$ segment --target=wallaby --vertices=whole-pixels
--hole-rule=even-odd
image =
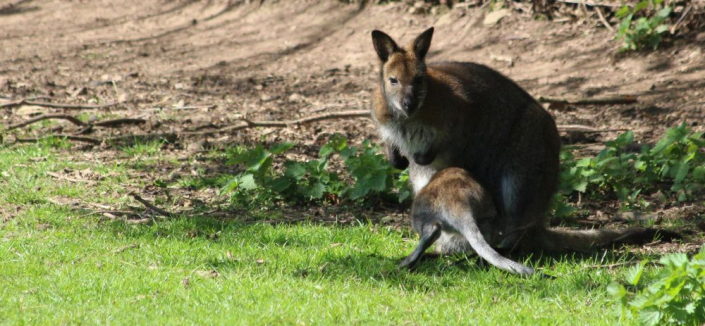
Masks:
[[[482,232],[491,230],[495,217],[496,212],[490,196],[480,184],[472,178],[466,170],[459,168],[447,168],[436,173],[428,184],[417,194],[412,207],[411,217],[412,225],[416,232],[420,234],[420,242],[416,249],[400,263],[400,267],[413,268],[426,250],[439,238],[464,238],[478,255],[491,264],[503,270],[526,276],[531,275],[535,272],[531,268],[506,258],[495,251],[485,239],[491,236]],[[437,251],[444,252],[444,248],[437,246]],[[441,245],[449,242],[445,241]]]
[[[557,229],[547,229],[547,212],[558,185],[560,140],[555,122],[549,113],[518,85],[498,72],[480,64],[461,62],[443,62],[426,65],[425,60],[434,30],[429,28],[404,47],[399,47],[393,39],[381,31],[372,31],[373,45],[381,63],[380,83],[374,94],[372,113],[390,157],[390,162],[397,168],[409,167],[411,180],[415,193],[419,193],[437,172],[448,167],[457,167],[467,170],[489,194],[497,211],[490,243],[497,248],[534,250],[539,249],[555,251],[584,250],[617,242],[643,242],[652,240],[656,230],[641,229],[586,231],[564,231]],[[467,249],[465,238],[454,236],[439,239],[437,245],[449,251],[455,246],[458,252]],[[664,231],[664,236],[678,236]]]

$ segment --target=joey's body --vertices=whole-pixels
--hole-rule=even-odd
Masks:
[[[532,269],[502,256],[496,252],[486,240],[493,237],[489,234],[494,228],[495,216],[496,212],[489,194],[466,170],[459,168],[447,168],[435,174],[432,179],[417,195],[412,208],[411,218],[413,228],[422,236],[417,249],[400,264],[404,267],[413,267],[419,260],[422,254],[432,243],[438,239],[437,251],[442,252],[448,250],[447,246],[452,244],[451,250],[455,251],[457,245],[463,246],[467,243],[478,255],[493,265],[504,270],[522,275],[530,275],[534,273]],[[458,244],[453,244],[453,239],[461,239],[465,241]]]
[[[391,163],[398,168],[409,167],[411,180],[415,193],[419,194],[437,172],[449,167],[464,168],[489,194],[497,212],[490,228],[485,231],[486,240],[495,247],[510,249],[516,248],[528,250],[544,249],[556,251],[581,250],[624,240],[636,241],[641,234],[646,241],[655,234],[652,230],[634,230],[594,232],[547,229],[547,211],[558,185],[560,140],[554,120],[529,94],[508,78],[485,66],[473,63],[453,62],[426,64],[425,57],[429,49],[433,32],[432,27],[420,35],[406,47],[400,47],[387,35],[379,31],[372,31],[373,44],[381,62],[380,83],[374,95],[372,115],[386,144]],[[445,235],[436,244],[447,252],[467,250],[467,242],[461,237]]]

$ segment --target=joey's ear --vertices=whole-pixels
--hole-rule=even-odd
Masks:
[[[419,60],[424,60],[425,57],[430,47],[434,29],[435,28],[431,27],[418,36],[414,41],[413,46],[414,52]]]
[[[377,52],[378,56],[382,62],[386,62],[391,54],[398,51],[400,49],[395,42],[391,37],[384,33],[378,30],[374,30],[372,33],[372,39],[375,50]]]

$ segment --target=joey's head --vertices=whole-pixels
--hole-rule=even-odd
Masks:
[[[372,32],[372,39],[375,50],[381,62],[381,81],[383,92],[389,107],[395,117],[402,119],[410,118],[422,105],[427,95],[427,82],[425,58],[430,46],[434,28],[430,27],[405,47],[399,47],[391,37],[377,29]]]

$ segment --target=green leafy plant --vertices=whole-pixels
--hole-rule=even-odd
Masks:
[[[285,160],[279,170],[274,168],[275,157],[294,147],[291,143],[280,144],[267,149],[260,145],[250,149],[238,148],[231,155],[228,164],[245,165],[245,170],[234,177],[223,189],[223,193],[232,193],[236,195],[248,194],[250,199],[273,199],[277,197],[286,201],[302,203],[314,200],[347,198],[356,202],[372,196],[391,197],[397,196],[400,203],[410,197],[407,174],[395,169],[390,165],[378,146],[374,146],[368,141],[364,141],[360,147],[349,146],[346,138],[337,134],[319,150],[319,158],[306,161]],[[346,173],[330,171],[330,163],[335,155],[346,169]]]
[[[666,255],[657,263],[663,267],[651,283],[645,284],[643,280],[644,267],[648,262],[644,261],[640,264],[629,269],[626,277],[627,287],[617,283],[612,283],[607,290],[614,298],[618,302],[619,312],[623,321],[635,319],[642,325],[702,325],[705,321],[705,248],[701,248],[700,252],[690,260],[683,253]]]
[[[643,0],[633,7],[623,6],[616,14],[620,21],[616,37],[615,38],[623,41],[622,50],[637,50],[649,47],[655,50],[662,41],[662,34],[668,30],[668,26],[664,23],[671,13],[672,7],[663,5],[663,0]]]
[[[634,136],[631,131],[625,132],[615,140],[606,142],[606,147],[597,156],[576,159],[570,151],[561,152],[561,170],[559,192],[554,202],[554,206],[557,216],[569,215],[574,211],[565,202],[567,198],[578,192],[590,198],[611,199],[619,199],[626,208],[645,208],[650,204],[643,199],[643,195],[663,190],[667,195],[674,195],[678,201],[686,201],[702,190],[705,183],[705,140],[702,132],[695,133],[683,124],[677,127],[669,129],[653,148],[647,145],[642,146],[639,152],[626,150],[634,145]]]

